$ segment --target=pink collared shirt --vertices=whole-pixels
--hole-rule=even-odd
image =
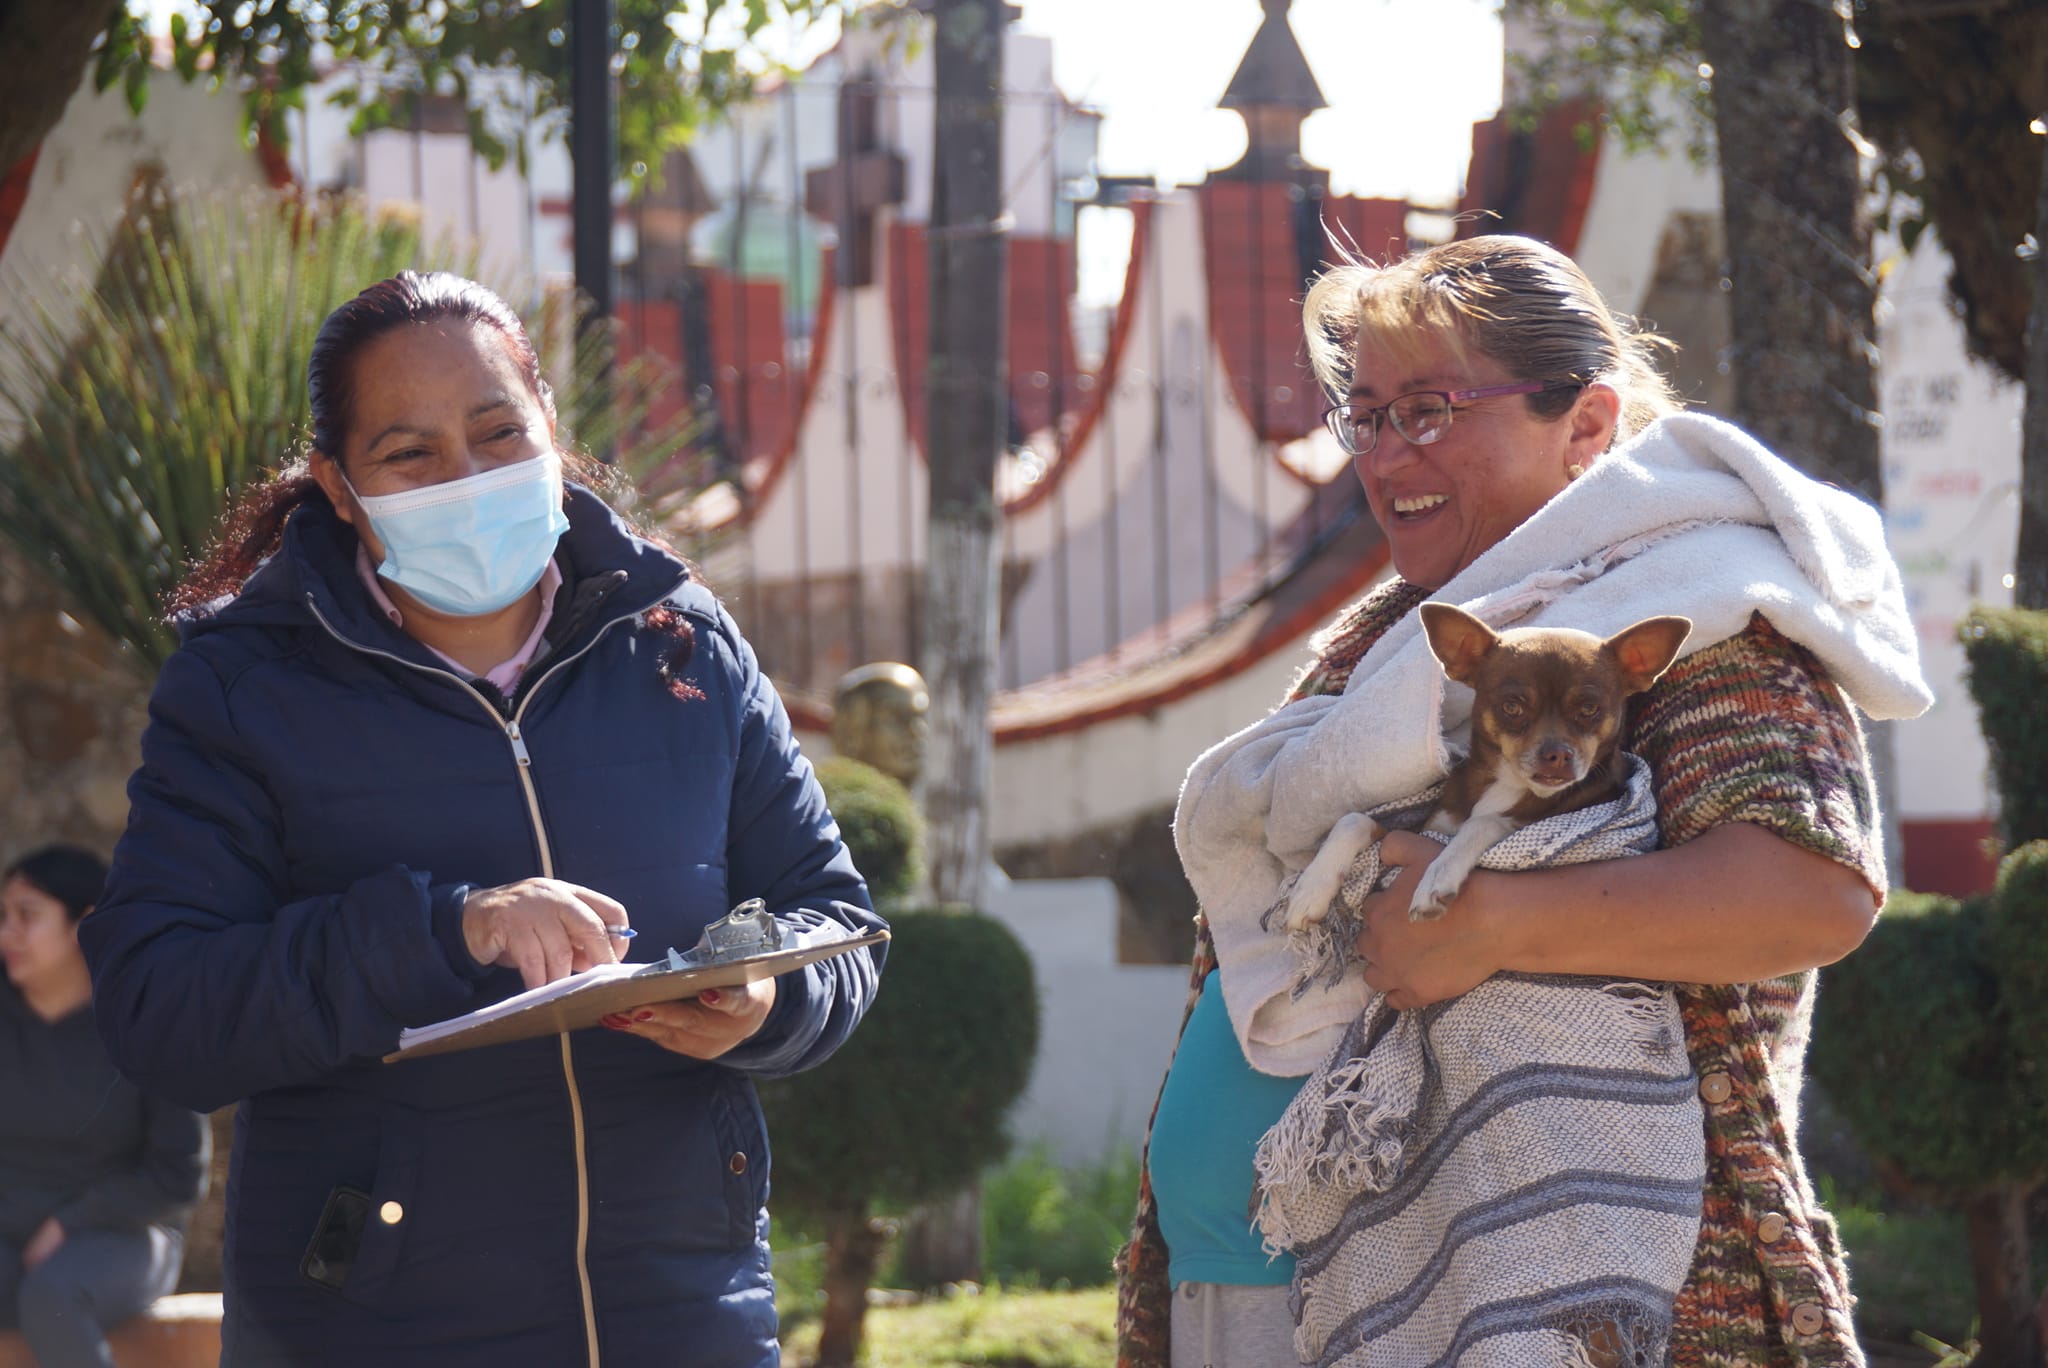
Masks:
[[[516,653],[481,676],[507,698],[511,697],[523,672],[534,658],[551,617],[554,598],[563,581],[558,565],[551,558],[538,584],[541,595],[541,608],[531,632]],[[402,612],[383,589],[365,548],[359,542],[356,560],[356,568],[373,601],[394,625],[403,630]],[[465,678],[473,677],[468,668],[440,651],[427,648]]]

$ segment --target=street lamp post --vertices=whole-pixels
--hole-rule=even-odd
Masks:
[[[571,0],[571,121],[573,258],[576,287],[584,307],[576,322],[579,337],[589,328],[607,326],[614,312],[612,237],[612,191],[615,163],[611,65],[614,0]],[[610,378],[608,365],[596,383],[608,392]],[[594,453],[609,461],[610,451]]]

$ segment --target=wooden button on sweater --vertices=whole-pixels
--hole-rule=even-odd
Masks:
[[[1787,1226],[1787,1218],[1780,1213],[1774,1211],[1765,1214],[1759,1221],[1757,1231],[1759,1239],[1765,1244],[1774,1244],[1782,1237]]]
[[[1718,1105],[1728,1100],[1733,1091],[1732,1081],[1727,1073],[1719,1071],[1707,1073],[1702,1077],[1699,1084],[1699,1096],[1709,1105]]]
[[[1826,1313],[1822,1307],[1814,1303],[1801,1303],[1793,1308],[1791,1317],[1793,1330],[1801,1336],[1811,1336],[1821,1331],[1827,1323]]]

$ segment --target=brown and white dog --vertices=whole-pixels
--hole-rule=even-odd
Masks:
[[[1623,787],[1624,771],[1617,761],[1628,699],[1650,688],[1676,657],[1693,624],[1682,616],[1649,617],[1605,639],[1570,628],[1528,628],[1498,632],[1452,604],[1426,603],[1419,608],[1428,644],[1450,678],[1474,689],[1470,751],[1449,775],[1424,829],[1452,836],[1447,848],[1428,866],[1410,904],[1411,920],[1433,919],[1449,906],[1485,851],[1510,833],[1532,822],[1608,801]],[[1291,926],[1323,919],[1355,858],[1384,835],[1377,822],[1361,813],[1341,818],[1289,894]]]

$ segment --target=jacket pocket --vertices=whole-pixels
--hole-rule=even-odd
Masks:
[[[767,1199],[769,1158],[764,1118],[751,1080],[733,1072],[721,1069],[713,1104],[714,1133],[720,1145],[720,1163],[728,1223],[728,1240],[733,1248],[742,1248],[755,1242],[757,1216]]]
[[[415,1210],[424,1144],[424,1122],[411,1108],[387,1106],[381,1118],[377,1166],[353,1264],[339,1291],[346,1299],[367,1305],[380,1305],[386,1301],[401,1270],[408,1236],[417,1216]]]

